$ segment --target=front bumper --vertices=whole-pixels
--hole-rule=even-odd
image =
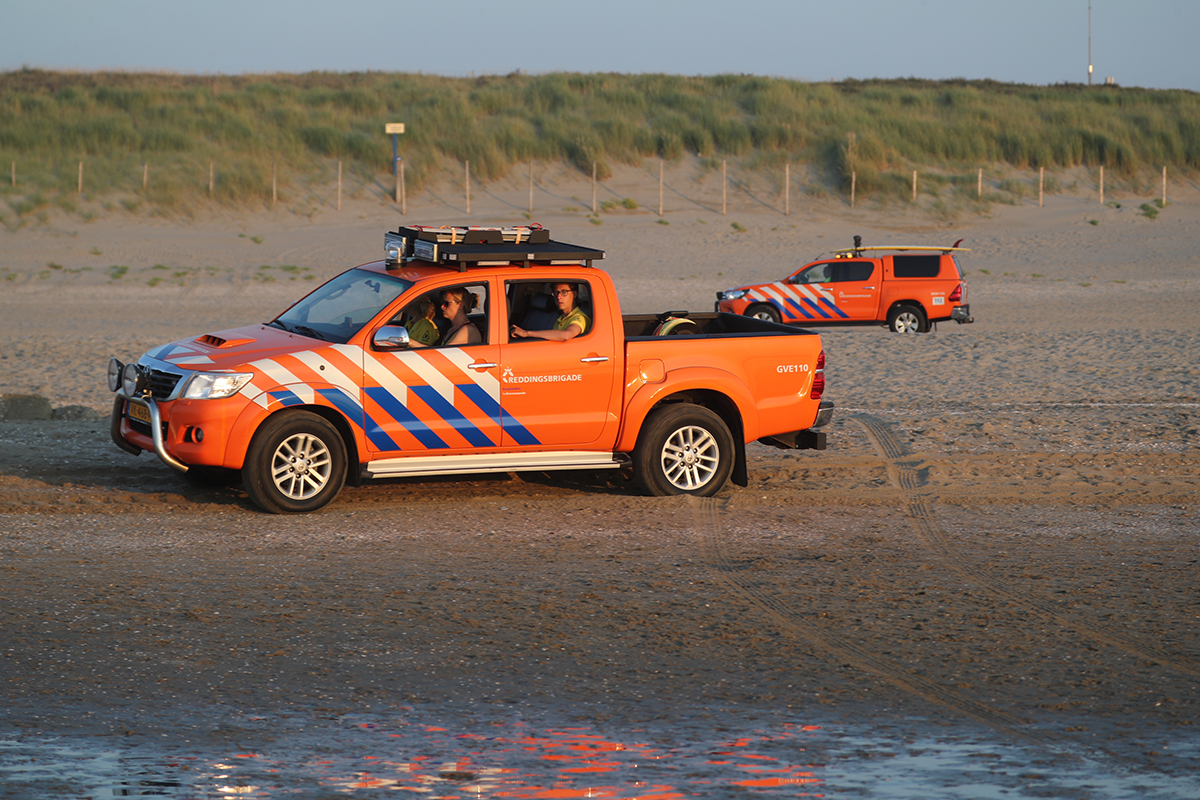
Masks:
[[[956,306],[952,307],[951,319],[959,324],[968,323],[973,323],[974,320],[970,313],[970,309],[969,304]]]
[[[161,415],[156,402],[152,397],[127,397],[122,389],[115,392],[110,425],[110,434],[114,443],[121,449],[134,455],[139,455],[143,449],[125,439],[121,432],[126,402],[147,408],[150,415],[150,432],[155,453],[164,463],[181,473],[186,473],[190,468],[167,452],[163,434],[163,425]]]

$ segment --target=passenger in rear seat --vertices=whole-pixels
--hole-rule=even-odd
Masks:
[[[518,338],[539,338],[552,341],[568,341],[586,332],[591,324],[591,319],[577,306],[577,288],[571,283],[557,283],[552,293],[561,313],[552,330],[527,330],[514,324],[510,329],[511,336]]]

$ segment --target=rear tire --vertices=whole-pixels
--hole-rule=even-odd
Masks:
[[[758,304],[747,309],[744,315],[758,319],[777,323],[781,323],[781,317],[777,309],[773,306],[769,304]]]
[[[306,411],[292,411],[271,418],[256,432],[249,449],[243,471],[243,484],[251,500],[263,510],[273,513],[292,513],[313,511],[326,505],[336,497],[344,484],[346,472],[346,452],[344,443],[337,429],[324,418]]]
[[[929,328],[925,315],[921,309],[912,305],[903,304],[895,307],[889,315],[888,323],[891,330],[897,333],[913,333],[924,332]]]
[[[735,453],[733,438],[723,420],[709,409],[691,404],[672,404],[659,409],[651,414],[645,422],[633,455],[634,468],[643,489],[652,496],[689,495],[704,497],[713,495],[725,485],[733,468]]]

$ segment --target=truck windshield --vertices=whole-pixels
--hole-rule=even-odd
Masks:
[[[287,331],[329,342],[345,343],[389,304],[414,284],[409,281],[360,269],[352,269],[334,278],[291,307],[269,324]]]

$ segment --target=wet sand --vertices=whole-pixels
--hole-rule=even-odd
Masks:
[[[783,274],[860,233],[868,243],[947,244],[962,237],[974,324],[906,338],[875,328],[823,329],[831,397],[839,406],[826,451],[789,453],[750,446],[750,484],[705,501],[643,498],[618,474],[385,482],[348,490],[322,513],[288,519],[257,513],[238,489],[197,490],[146,455],[132,459],[109,443],[105,419],[0,420],[0,532],[4,706],[0,739],[31,743],[58,736],[138,753],[193,750],[218,760],[241,746],[287,761],[297,785],[311,736],[328,731],[331,757],[348,758],[350,729],[440,722],[461,733],[573,725],[627,742],[644,729],[677,746],[788,726],[819,726],[788,744],[790,776],[815,765],[819,791],[887,792],[846,776],[888,757],[930,797],[961,779],[1026,795],[1186,796],[1200,762],[1195,740],[1200,662],[1196,495],[1200,479],[1199,207],[1185,196],[1149,220],[1129,201],[1117,210],[1072,195],[945,224],[920,215],[792,201],[791,216],[742,196],[722,218],[710,186],[679,176],[679,201],[662,223],[645,209],[586,218],[586,184],[546,185],[559,204],[536,216],[560,239],[604,247],[627,313],[710,307],[715,290]],[[271,317],[309,286],[376,255],[395,212],[363,199],[339,216],[326,208],[310,218],[285,211],[173,221],[117,217],[1,232],[0,393],[46,397],[48,407],[108,410],[103,367],[110,354],[129,360],[156,343]],[[472,223],[520,222],[525,196],[517,186],[473,200]],[[410,202],[409,222],[459,222],[464,212],[430,197]],[[740,768],[731,767],[707,790],[665,772],[660,783],[690,795],[726,796]],[[371,750],[386,758],[447,750],[426,739],[401,738],[401,751]],[[922,749],[955,754],[924,786]],[[639,174],[615,178],[612,196],[632,196]],[[36,780],[0,796],[40,796]],[[426,784],[460,791],[470,780]]]

